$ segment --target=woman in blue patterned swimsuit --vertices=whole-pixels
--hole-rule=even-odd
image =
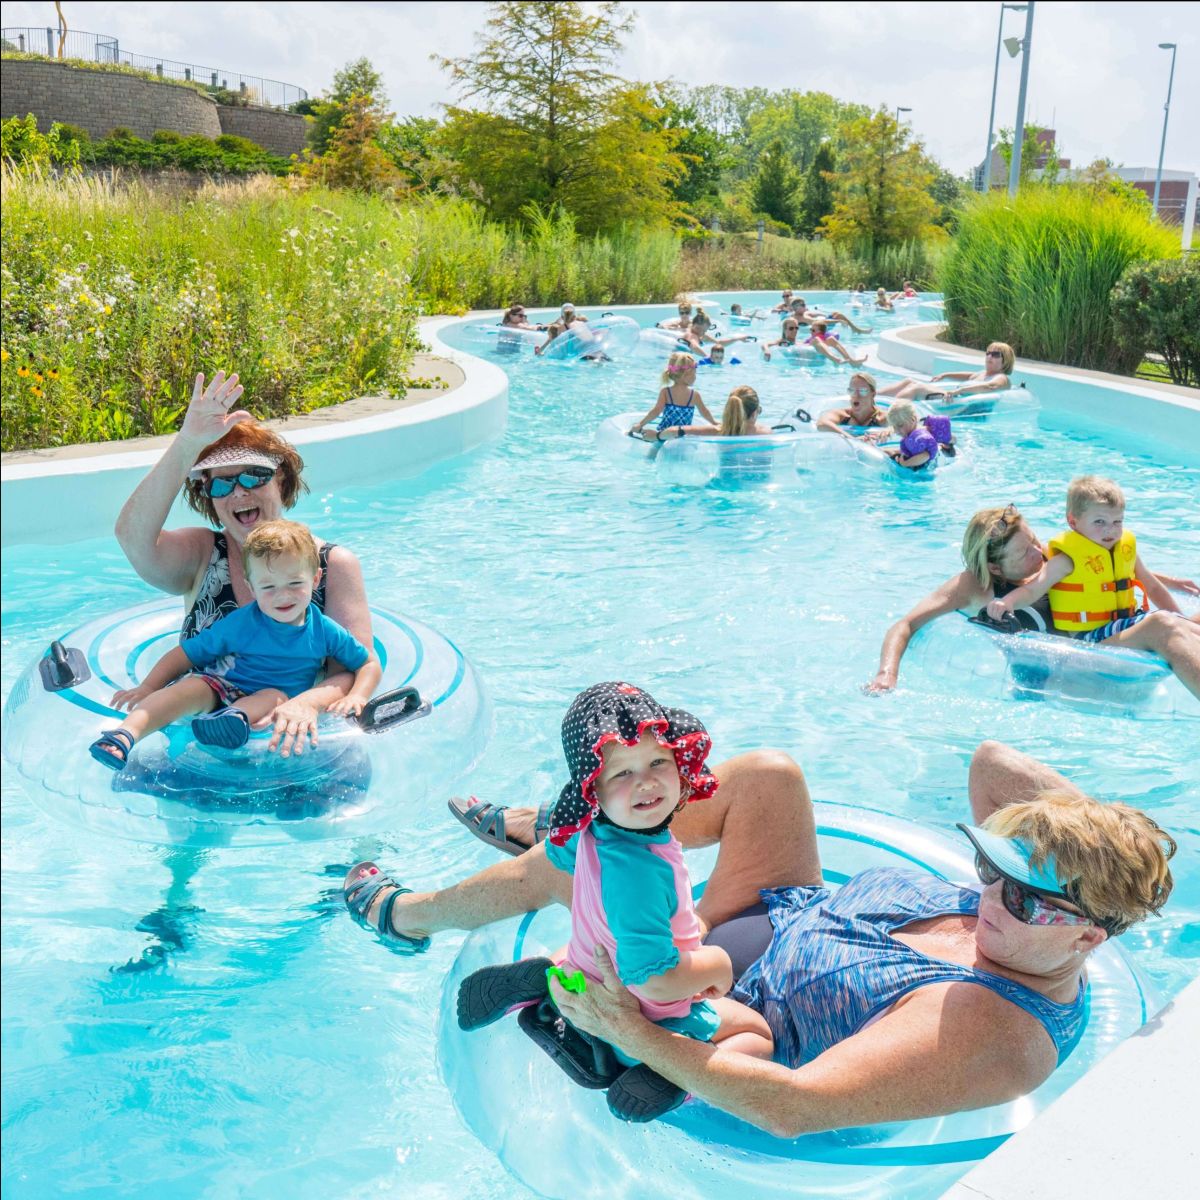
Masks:
[[[303,462],[294,447],[235,406],[243,391],[237,376],[219,372],[207,386],[200,374],[182,428],[125,504],[118,519],[115,533],[131,565],[145,581],[167,593],[184,597],[183,637],[193,636],[254,597],[243,573],[241,552],[230,553],[230,543],[239,548],[254,527],[283,516],[306,488],[302,478]],[[312,603],[366,646],[373,645],[370,616],[359,561],[349,549],[319,540],[322,576]],[[275,708],[270,749],[287,753],[316,735],[318,714],[349,692],[354,675],[336,667],[323,681]],[[182,487],[187,503],[213,526],[164,530],[169,511]]]
[[[1167,863],[1176,845],[1149,817],[1134,808],[1091,800],[1056,772],[1011,749],[988,741],[977,750],[971,765],[969,791],[975,825],[961,827],[976,849],[980,886],[948,884],[930,874],[885,868],[862,872],[834,893],[823,886],[812,808],[801,769],[785,754],[764,751],[740,756],[714,769],[720,787],[710,800],[678,815],[673,827],[684,847],[721,843],[717,862],[697,909],[711,940],[729,951],[738,981],[733,994],[764,1014],[776,1040],[776,1061],[769,1063],[674,1035],[647,1020],[606,959],[596,961],[602,981],[578,996],[551,985],[562,1015],[586,1032],[610,1042],[686,1091],[779,1136],[940,1115],[1007,1102],[1036,1089],[1070,1051],[1082,1030],[1089,953],[1161,907],[1173,886]],[[553,868],[540,845],[439,893],[407,893],[372,864],[359,864],[346,878],[347,902],[394,947],[416,951],[431,931],[470,927],[570,898],[570,877]],[[470,818],[494,845],[536,838],[534,814],[476,803]]]
[[[694,386],[697,372],[696,358],[685,352],[672,352],[662,375],[663,385],[653,407],[629,431],[632,436],[643,436],[643,428],[657,417],[658,421],[653,440],[666,429],[694,425],[697,409],[710,424],[716,423]]]

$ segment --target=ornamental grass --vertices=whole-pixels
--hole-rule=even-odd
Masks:
[[[941,275],[951,342],[982,348],[992,341],[1008,342],[1020,357],[1111,372],[1132,373],[1140,363],[1140,353],[1114,338],[1109,296],[1125,270],[1133,263],[1178,256],[1179,234],[1155,221],[1148,208],[1091,187],[1028,186],[1014,200],[999,194],[973,201],[963,214]]]

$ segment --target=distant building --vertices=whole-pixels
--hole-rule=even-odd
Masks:
[[[1164,223],[1182,226],[1182,244],[1186,247],[1191,245],[1192,233],[1197,216],[1198,200],[1198,178],[1196,173],[1163,169],[1158,208],[1158,215]],[[1153,201],[1157,168],[1149,167],[1132,168],[1122,167],[1113,169],[1112,173],[1142,191]]]
[[[1033,178],[1039,178],[1049,162],[1056,139],[1056,129],[1039,129],[1036,135],[1037,144],[1045,149],[1037,157],[1033,165]],[[991,159],[990,184],[992,188],[1006,188],[1008,184],[1009,166],[997,148],[993,147]],[[974,182],[975,190],[982,190],[985,164],[981,164],[974,170]],[[1056,160],[1059,170],[1070,170],[1071,160],[1061,157]]]

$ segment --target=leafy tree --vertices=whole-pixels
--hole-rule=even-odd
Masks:
[[[804,176],[803,195],[796,223],[797,231],[810,238],[826,216],[833,212],[835,200],[834,172],[836,161],[832,146],[828,143],[823,143],[816,152]]]
[[[320,100],[306,102],[305,106],[312,120],[307,133],[308,147],[317,157],[328,149],[335,130],[341,125],[347,114],[353,97],[366,97],[370,107],[380,119],[381,128],[385,117],[387,102],[382,77],[367,58],[363,57],[349,63],[335,73],[332,86]]]
[[[1019,176],[1019,187],[1033,181],[1033,171],[1041,169],[1041,182],[1052,183],[1057,180],[1059,173],[1058,163],[1060,151],[1056,142],[1043,143],[1038,136],[1046,131],[1045,127],[1029,124],[1023,128],[1022,152]],[[1011,167],[1015,131],[1011,128],[1001,128],[996,148],[1003,159],[1006,179]],[[1045,155],[1045,166],[1039,169],[1038,162]]]
[[[397,122],[393,121],[385,124],[375,139],[382,151],[400,171],[411,189],[449,190],[447,181],[453,167],[440,156],[435,145],[439,124],[435,119],[411,116]]]
[[[973,190],[967,181],[944,169],[931,158],[927,158],[927,167],[935,174],[928,191],[939,208],[932,222],[951,233],[956,229],[959,217]]]
[[[321,155],[312,155],[298,167],[300,175],[331,187],[366,192],[391,191],[404,184],[399,170],[377,142],[384,122],[372,97],[356,93],[347,100],[342,121],[332,132],[327,151]]]
[[[761,154],[757,170],[750,182],[748,194],[752,209],[788,226],[794,225],[797,218],[797,195],[800,183],[800,179],[785,151],[782,141],[776,140]]]
[[[551,5],[514,2],[494,4],[475,55],[459,59],[438,58],[465,100],[479,101],[484,108],[447,107],[447,120],[436,137],[437,148],[455,163],[459,186],[479,197],[494,217],[518,220],[532,203],[542,212],[559,207],[574,216],[579,232],[588,233],[630,221],[661,224],[680,215],[672,191],[686,175],[686,164],[675,148],[683,133],[667,127],[648,87],[623,83],[610,69],[633,20],[613,1],[588,9],[567,0]]]
[[[748,160],[751,167],[756,166],[759,156],[776,141],[782,142],[786,153],[800,171],[806,171],[820,146],[827,141],[832,141],[835,154],[841,150],[841,129],[849,120],[869,114],[866,106],[845,104],[827,93],[785,91],[771,94],[763,105],[750,113],[747,120]]]
[[[1105,193],[1114,195],[1137,208],[1149,213],[1152,208],[1152,200],[1149,194],[1115,174],[1111,160],[1105,159],[1098,159],[1079,172],[1074,182],[1076,186],[1090,188],[1096,195]]]
[[[680,98],[676,89],[659,86],[654,99],[662,110],[662,127],[677,130],[679,135],[674,147],[675,153],[685,162],[684,173],[672,189],[675,198],[693,209],[701,200],[718,198],[721,175],[737,161],[729,139],[702,119],[696,106]]]
[[[833,241],[847,244],[864,243],[871,252],[912,239],[946,236],[944,230],[932,223],[938,207],[928,190],[935,177],[920,142],[888,112],[882,109],[873,115],[852,121],[844,130],[843,171],[838,177],[837,202],[833,212],[825,218],[819,230]]]

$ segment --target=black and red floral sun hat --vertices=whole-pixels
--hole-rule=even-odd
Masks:
[[[562,743],[572,780],[563,789],[549,816],[550,838],[555,845],[563,845],[570,836],[586,828],[599,811],[594,782],[603,767],[602,747],[617,740],[628,746],[636,745],[646,730],[652,730],[659,743],[673,752],[680,775],[689,786],[688,802],[713,796],[719,781],[707,772],[706,761],[712,742],[701,720],[685,710],[664,707],[643,690],[624,682],[607,682],[591,686],[575,698],[562,722]]]

